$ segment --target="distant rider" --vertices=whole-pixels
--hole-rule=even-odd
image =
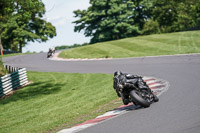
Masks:
[[[51,55],[55,54],[55,49],[56,48],[53,47],[49,48],[49,53],[53,54]]]

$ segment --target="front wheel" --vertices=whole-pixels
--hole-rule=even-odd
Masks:
[[[133,89],[130,93],[130,97],[131,97],[133,101],[145,108],[149,107],[151,103],[147,100],[143,99],[141,95],[140,96],[139,92],[137,92],[134,90]]]
[[[158,95],[153,94],[153,98],[154,102],[158,102],[159,100],[160,99],[156,96]]]
[[[49,51],[47,54],[47,58],[50,58],[51,57],[51,53]]]

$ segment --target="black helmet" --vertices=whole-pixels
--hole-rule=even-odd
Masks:
[[[116,71],[114,74],[114,76],[118,76],[122,74],[122,72],[120,71]]]

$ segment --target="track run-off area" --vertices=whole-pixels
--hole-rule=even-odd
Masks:
[[[50,60],[46,58],[46,53],[23,55],[3,58],[3,63],[15,67],[22,67],[27,68],[28,71],[53,72],[78,73],[104,73],[113,74],[116,70],[120,70],[123,72],[139,75],[147,77],[154,77],[157,79],[162,79],[166,81],[170,84],[168,91],[159,96],[160,101],[158,103],[152,104],[150,108],[144,108],[137,109],[133,108],[125,111],[126,112],[99,123],[79,131],[77,132],[84,133],[120,133],[124,132],[129,133],[142,133],[146,132],[151,133],[199,133],[200,129],[200,84],[199,86],[200,78],[200,54],[177,55],[171,56],[146,57],[132,58],[117,59],[99,60],[90,60],[68,61]]]

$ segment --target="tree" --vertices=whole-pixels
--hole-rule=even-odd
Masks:
[[[154,4],[154,7],[152,11],[152,16],[153,20],[159,23],[160,28],[161,32],[172,32],[184,30],[191,28],[195,26],[200,25],[200,0],[176,0],[178,1],[170,0],[155,0],[153,4]]]
[[[2,39],[3,46],[8,49],[11,49],[16,50],[22,52],[22,47],[23,47],[30,41],[35,42],[33,41],[43,42],[47,41],[49,38],[53,38],[56,34],[56,30],[54,26],[50,23],[42,19],[42,18],[45,13],[45,7],[41,0],[25,0],[27,1],[21,0],[0,0],[4,3],[1,3],[0,5],[2,5],[1,15],[4,21],[3,20],[0,24],[2,28],[0,32]],[[9,10],[9,13],[5,13],[3,12],[8,12]]]
[[[142,34],[147,35],[151,34],[155,34],[160,33],[159,23],[158,22],[151,19],[149,19],[144,25],[142,32]]]
[[[75,17],[79,19],[73,22],[76,24],[74,30],[76,32],[84,31],[85,36],[89,36],[92,37],[91,42],[92,43],[111,40],[114,40],[127,37],[135,36],[139,34],[147,34],[167,32],[173,32],[185,30],[200,25],[200,0],[175,0],[177,1],[171,0],[90,0],[91,6],[86,10],[78,10],[74,11]]]
[[[148,0],[90,0],[90,2],[91,6],[86,10],[78,10],[74,11],[75,17],[81,18],[76,21],[73,22],[76,24],[74,31],[76,32],[80,32],[81,30],[85,30],[84,31],[85,36],[92,36],[91,43],[112,40],[139,35],[138,34],[140,33],[140,29],[142,29],[144,22],[144,18],[145,20],[148,16],[149,15],[145,13],[150,9],[145,7],[150,6],[146,3],[143,2]],[[144,11],[146,12],[141,12]]]
[[[184,30],[192,28],[196,26],[199,26],[200,24],[200,0],[192,0],[186,1],[188,0],[183,0],[179,2],[179,6],[177,7],[178,9],[178,18],[176,22],[174,22],[174,27],[178,29],[176,30]]]
[[[12,11],[13,11],[11,7],[12,7],[10,3],[8,2],[5,1],[7,0],[0,0],[0,46],[1,52],[3,50],[1,33],[3,32],[4,27],[6,27],[5,24],[7,20],[9,17],[10,16],[11,16]]]
[[[144,25],[145,21],[151,18],[152,18],[152,11],[154,7],[153,4],[153,0],[132,0],[133,4],[134,2],[135,7],[133,9],[133,16],[135,21],[135,25],[136,24],[138,25],[140,30],[142,30]]]

